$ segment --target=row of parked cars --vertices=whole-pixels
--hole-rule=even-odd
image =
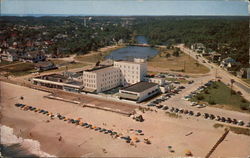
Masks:
[[[94,131],[98,131],[98,132],[106,134],[111,134],[109,135],[116,137],[114,138],[119,138],[126,141],[128,143],[130,143],[132,139],[131,140],[130,136],[123,136],[121,133],[119,134],[116,132],[112,130],[107,129],[95,126],[91,124],[86,122],[82,122],[80,118],[78,119],[76,119],[68,118],[58,113],[59,114],[52,114],[52,113],[47,111],[47,110],[36,108],[37,107],[28,106],[24,104],[16,103],[15,106],[21,108],[23,110],[28,111],[32,111],[46,115],[53,119],[56,118],[63,121],[77,125],[94,130]]]
[[[189,94],[190,95],[184,96],[185,101],[186,100],[188,100],[196,95],[202,91],[206,88],[212,85],[214,81],[210,81],[212,80],[209,81],[202,86],[199,87],[194,91]]]
[[[176,94],[177,94],[182,90],[186,88],[184,86],[180,86],[176,88],[177,89],[171,90],[173,91],[165,94],[160,98],[158,98],[152,101],[147,105],[149,106],[158,106],[156,105],[162,102],[167,100]]]
[[[164,105],[160,105],[160,104],[158,105],[153,105],[157,108],[163,110],[168,111],[172,113],[183,114],[197,117],[201,117],[200,116],[204,118],[204,119],[208,119],[232,124],[242,126],[246,125],[247,126],[245,127],[250,127],[250,122],[249,122],[246,124],[243,122],[245,121],[229,118],[230,117],[216,116],[213,114],[206,113],[194,112],[195,111],[179,108],[171,107]],[[150,106],[149,104],[148,106]]]

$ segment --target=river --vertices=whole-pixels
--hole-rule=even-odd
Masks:
[[[113,51],[107,56],[106,55],[106,59],[121,60],[133,60],[135,58],[147,58],[155,56],[159,52],[155,49],[150,47],[130,46],[126,46],[128,47],[121,48]],[[146,38],[143,36],[137,36],[136,39],[137,43],[140,44],[146,44],[148,43]]]

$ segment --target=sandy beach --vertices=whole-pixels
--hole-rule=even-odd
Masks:
[[[170,117],[162,111],[154,112],[146,111],[143,115],[145,122],[135,122],[132,118],[112,112],[88,108],[84,108],[79,105],[45,98],[49,93],[39,91],[3,82],[0,82],[1,98],[1,124],[12,128],[15,135],[22,138],[35,140],[40,143],[41,151],[45,152],[51,155],[69,157],[77,157],[81,156],[90,157],[151,157],[174,156],[185,156],[185,151],[190,150],[195,157],[204,157],[209,151],[224,132],[224,128],[213,128],[214,122],[193,117],[185,116],[177,118]],[[30,111],[23,111],[13,105],[18,102],[47,110],[53,113],[59,113],[71,118],[81,118],[82,121],[91,123],[96,126],[114,130],[125,135],[133,137],[137,136],[140,141],[133,146],[120,139],[113,138],[109,135],[62,121],[58,119],[50,119],[48,116]],[[250,155],[249,147],[250,143],[249,136],[244,135],[240,135],[230,132],[226,139],[219,146],[212,155],[212,157],[246,157]],[[144,135],[136,135],[129,129],[139,129],[143,131]],[[152,144],[146,144],[142,141],[145,137],[151,140]],[[168,150],[168,146],[172,146],[173,153]],[[21,95],[25,98],[23,100],[19,99]],[[62,137],[62,141],[59,141],[60,136]],[[185,136],[189,133],[193,133],[187,136]]]

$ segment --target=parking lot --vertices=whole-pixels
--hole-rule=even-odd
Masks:
[[[208,107],[204,104],[196,104],[192,103],[188,100],[186,96],[188,96],[198,89],[198,90],[203,88],[199,88],[205,86],[212,80],[207,80],[210,78],[204,77],[200,80],[197,80],[193,83],[189,84],[181,84],[175,87],[177,87],[172,92],[162,95],[162,97],[158,97],[158,98],[151,101],[150,103],[146,104],[146,106],[152,107],[156,109],[164,110],[168,112],[175,113],[179,115],[187,115],[197,117],[201,117],[205,119],[227,123],[236,126],[234,125],[239,126],[250,127],[250,118],[248,114],[235,111],[231,111],[223,109]]]

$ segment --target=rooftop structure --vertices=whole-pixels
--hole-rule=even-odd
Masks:
[[[139,93],[144,91],[157,85],[156,83],[144,82],[138,82],[138,83],[131,85],[120,90],[123,90],[133,92],[139,92]]]
[[[160,92],[159,85],[155,83],[144,82],[141,82],[134,84],[125,88],[119,90],[119,94],[118,95],[120,99],[125,99],[134,101],[139,102],[143,101],[159,93]]]

